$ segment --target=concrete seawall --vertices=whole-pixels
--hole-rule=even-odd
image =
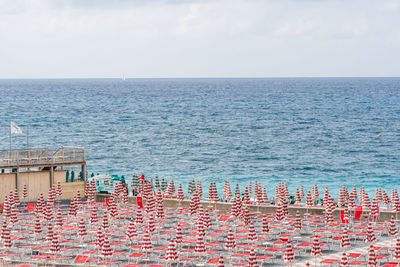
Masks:
[[[320,215],[324,214],[325,210],[323,207],[313,207],[309,208],[301,206],[295,206],[293,205],[288,207],[289,213],[296,213],[298,210],[302,216],[306,213],[313,215]],[[232,204],[231,203],[217,202],[200,201],[201,205],[212,209],[222,210],[230,212]],[[250,212],[258,212],[262,214],[275,213],[277,207],[274,205],[264,205],[260,206],[256,205],[248,205]],[[165,198],[163,202],[164,207],[172,208],[176,208],[180,207],[189,208],[190,200],[179,201],[175,199]],[[388,221],[393,215],[396,219],[396,214],[397,213],[387,210],[380,210],[380,216],[378,221]],[[105,202],[105,199],[109,197],[109,194],[96,194],[96,202]],[[333,211],[333,217],[339,220],[342,208],[338,208]],[[137,202],[136,197],[129,196],[128,199],[128,203],[136,204]],[[363,220],[367,220],[368,215],[368,211],[364,211],[362,218]],[[354,217],[354,210],[349,213]],[[398,213],[397,217],[400,217]]]

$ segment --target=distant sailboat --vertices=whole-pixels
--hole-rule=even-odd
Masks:
[[[126,79],[125,75],[122,76],[122,81],[125,81]]]

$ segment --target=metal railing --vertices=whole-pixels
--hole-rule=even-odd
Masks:
[[[43,166],[59,164],[65,164],[84,163],[86,159],[86,155],[85,148],[77,147],[63,147],[56,149],[40,148],[22,149],[4,150],[0,150],[0,168],[5,168],[37,166]]]

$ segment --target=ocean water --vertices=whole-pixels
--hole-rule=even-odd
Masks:
[[[267,188],[268,192],[273,193],[276,182],[287,181],[291,190],[302,183],[307,189],[317,182],[322,190],[325,185],[334,193],[344,182],[348,185],[364,185],[370,190],[380,185],[389,190],[397,185],[400,177],[400,78],[304,78],[300,79],[128,79],[124,81],[116,79],[40,80],[0,80],[0,139],[1,149],[9,149],[9,120],[13,121],[24,130],[30,124],[30,146],[56,148],[62,146],[86,146],[89,172],[120,174],[130,178],[134,172],[151,178],[157,174],[184,184],[191,178],[202,179],[205,190],[210,180],[216,180],[221,188],[225,179],[230,179],[232,186],[237,182],[244,186],[251,180],[261,181]],[[14,135],[13,148],[26,147],[26,137]]]

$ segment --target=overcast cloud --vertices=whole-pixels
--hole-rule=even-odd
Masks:
[[[400,76],[400,0],[358,0],[219,0],[213,1],[179,0],[70,0],[0,0],[0,78],[120,77],[123,73],[128,77],[289,77],[298,76]]]

